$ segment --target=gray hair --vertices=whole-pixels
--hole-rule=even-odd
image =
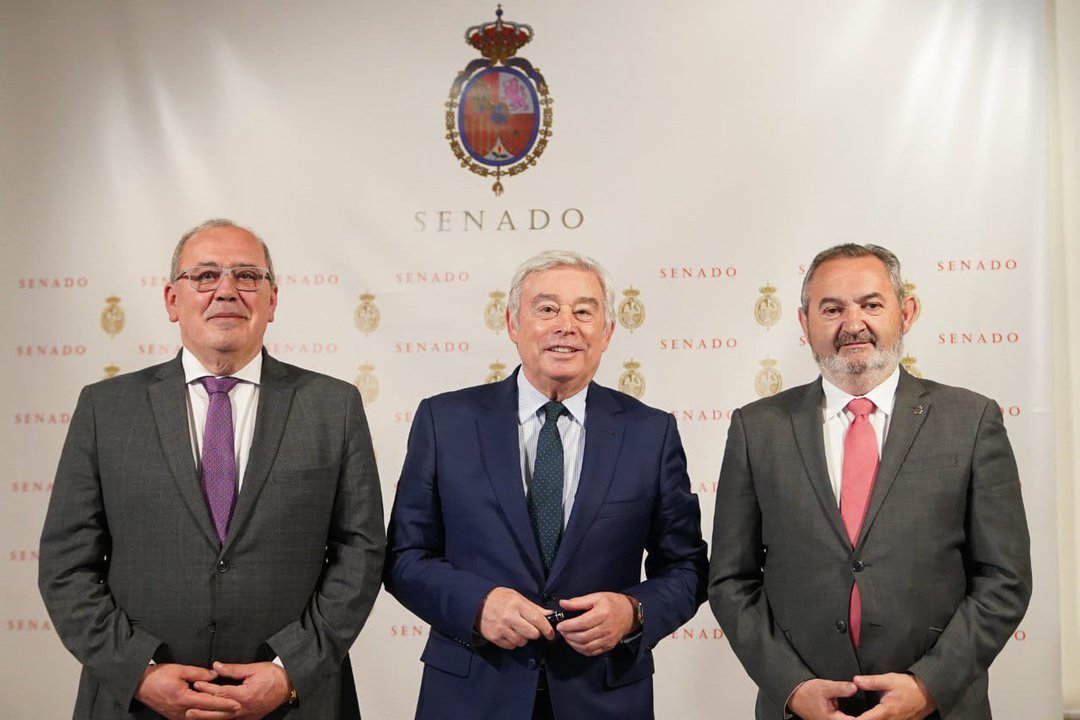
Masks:
[[[831,247],[817,254],[806,271],[801,288],[801,305],[804,313],[809,312],[809,285],[814,274],[820,265],[827,261],[839,258],[855,258],[872,256],[878,258],[884,265],[889,274],[890,280],[898,300],[903,301],[906,295],[901,274],[900,262],[896,255],[884,247],[872,244],[863,245],[851,243],[847,243]]]
[[[587,271],[593,273],[599,281],[604,298],[605,323],[615,324],[614,296],[611,279],[606,270],[594,259],[572,251],[548,250],[529,258],[518,267],[512,279],[508,297],[508,311],[511,323],[516,327],[523,283],[529,275],[560,267],[568,267]]]
[[[257,239],[264,253],[271,287],[276,287],[276,277],[274,273],[270,250],[264,241],[251,229],[237,224],[229,219],[219,218],[207,220],[186,232],[180,239],[175,248],[172,257],[170,267],[170,282],[175,282],[181,271],[179,266],[183,250],[188,240],[197,234],[207,230],[218,228],[235,228],[249,233]]]

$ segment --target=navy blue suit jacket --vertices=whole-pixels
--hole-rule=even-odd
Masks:
[[[701,536],[699,502],[690,489],[684,454],[673,417],[593,382],[587,395],[583,465],[572,511],[549,576],[545,577],[526,506],[519,454],[516,374],[502,382],[448,393],[422,401],[416,413],[390,522],[386,586],[394,596],[433,627],[421,660],[425,665],[416,718],[525,719],[531,716],[541,661],[546,669],[557,719],[653,718],[651,648],[693,616],[704,597],[707,551]],[[473,630],[483,599],[498,585],[512,588],[539,605],[555,610],[560,600],[603,590],[634,595],[646,609],[641,638],[592,659],[576,653],[561,639],[536,641],[511,652],[477,640]],[[644,552],[646,581],[640,580]]]

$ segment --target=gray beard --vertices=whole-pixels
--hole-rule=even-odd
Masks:
[[[860,396],[877,386],[890,376],[897,366],[903,353],[903,340],[902,335],[892,347],[880,348],[875,345],[872,355],[866,359],[842,359],[837,352],[826,355],[821,355],[815,352],[814,356],[823,377],[841,389],[853,395]]]

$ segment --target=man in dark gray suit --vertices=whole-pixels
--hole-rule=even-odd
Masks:
[[[799,319],[822,374],[818,380],[746,406],[733,414],[716,499],[709,593],[711,606],[737,655],[758,688],[757,719],[917,718],[972,719],[990,717],[986,671],[1025,613],[1031,590],[1029,540],[1016,465],[997,403],[972,392],[913,377],[899,367],[903,335],[909,330],[916,310],[915,298],[905,296],[897,257],[879,246],[840,245],[818,254],[805,275]]]
[[[359,710],[347,653],[369,612],[378,591],[385,543],[380,489],[368,427],[357,389],[344,382],[278,362],[261,350],[267,323],[273,320],[278,294],[268,249],[255,234],[228,221],[214,219],[185,234],[175,251],[164,303],[170,320],[179,324],[183,350],[173,361],[85,387],[72,417],[41,538],[39,586],[59,637],[83,666],[74,718],[186,718],[193,720],[272,717],[357,719]]]

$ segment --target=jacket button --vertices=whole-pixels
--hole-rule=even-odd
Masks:
[[[229,569],[229,565],[225,560],[221,560],[217,565],[217,571],[220,573],[225,573]]]
[[[207,627],[208,631],[211,633],[215,633],[216,631],[216,622],[214,621],[210,621]]]
[[[536,658],[529,658],[527,662],[527,667],[530,669],[536,669],[538,665]]]
[[[837,620],[834,626],[838,633],[845,633],[847,630],[847,623],[842,619]]]
[[[864,563],[860,560],[857,559],[852,562],[851,567],[852,571],[857,573],[862,571],[865,567]]]
[[[552,597],[547,593],[543,593],[541,596],[541,602],[543,603],[547,603],[551,601]]]

